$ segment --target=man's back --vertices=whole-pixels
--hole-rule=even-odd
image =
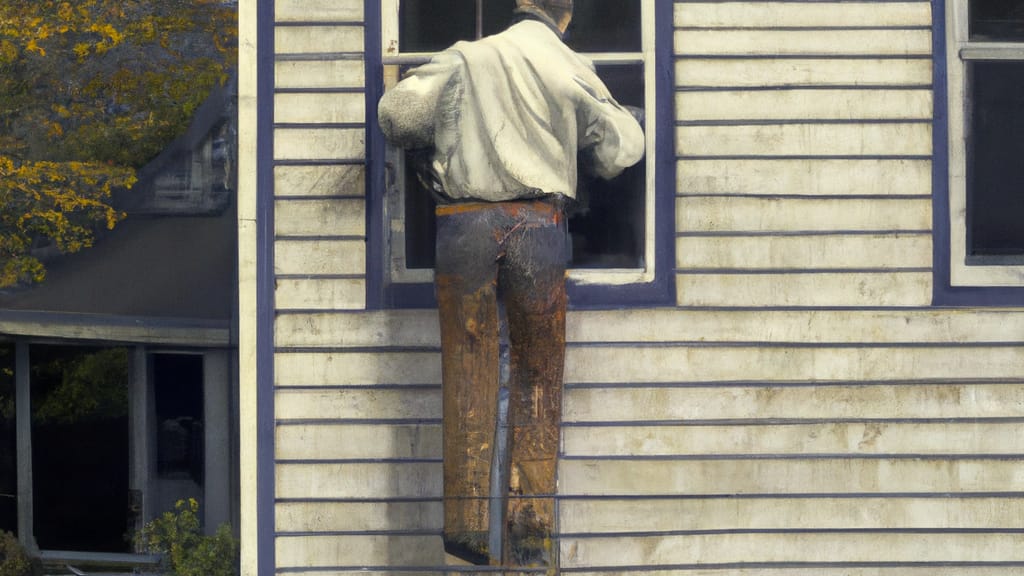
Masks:
[[[601,148],[597,161],[607,177],[617,173],[643,157],[643,133],[631,114],[615,103],[587,59],[570,50],[546,23],[525,19],[501,33],[473,42],[459,42],[416,71],[382,98],[380,107],[381,125],[389,139],[400,142],[416,139],[434,148],[432,168],[446,195],[453,199],[475,199],[495,201],[559,194],[572,198],[576,196],[577,150],[593,146]]]

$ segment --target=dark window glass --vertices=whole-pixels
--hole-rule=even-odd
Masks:
[[[407,269],[426,269],[433,268],[435,260],[435,241],[436,231],[435,202],[431,192],[424,187],[417,176],[417,170],[424,169],[421,164],[428,157],[424,151],[406,152],[405,159],[405,244]]]
[[[402,52],[430,52],[443,50],[459,40],[471,40],[481,36],[491,35],[504,29],[511,23],[516,0],[433,0],[402,0],[399,26],[399,41]],[[641,4],[634,0],[576,0],[573,19],[566,33],[566,41],[573,49],[583,52],[638,52],[642,49]]]
[[[645,231],[646,172],[645,162],[642,160],[612,180],[606,180],[581,173],[577,187],[577,203],[569,221],[569,230],[572,237],[572,266],[579,268],[642,268]],[[598,73],[620,104],[642,108],[644,104],[644,73],[641,65],[599,67]]]
[[[980,41],[1017,41],[1024,40],[1024,3],[1019,0],[971,0],[969,7],[969,36],[971,40]]]
[[[573,19],[566,32],[566,43],[575,50],[582,52],[638,52],[642,50],[641,3],[635,0],[575,0]]]
[[[31,381],[31,432],[32,436],[34,527],[39,546],[44,549],[116,552],[130,552],[131,542],[125,536],[129,529],[130,504],[129,489],[128,355],[126,349],[39,345],[30,347]]]
[[[1024,256],[1024,140],[1024,62],[1002,61],[978,61],[969,63],[971,121],[968,145],[968,208],[967,223],[969,256]]]
[[[400,50],[406,52],[430,52],[442,50],[459,40],[473,40],[476,36],[477,22],[476,9],[478,0],[402,0],[399,27],[399,40]]]
[[[482,35],[487,36],[497,33],[508,27],[511,22],[516,4],[515,0],[483,0]]]
[[[197,355],[155,354],[152,359],[157,435],[157,473],[162,478],[189,479],[202,486],[204,468],[203,375],[203,356]]]
[[[0,530],[17,534],[17,459],[14,367],[15,359],[14,344],[0,343]]]

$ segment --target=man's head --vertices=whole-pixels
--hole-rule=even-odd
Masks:
[[[549,20],[563,32],[566,30],[572,18],[573,8],[573,0],[516,0],[516,12],[523,13],[530,13]]]

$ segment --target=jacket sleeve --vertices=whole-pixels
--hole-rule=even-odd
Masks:
[[[396,85],[385,93],[378,105],[378,120],[383,133],[390,143],[403,148],[425,148],[433,145],[435,121],[439,102],[447,85],[452,79],[457,69],[458,58],[455,54],[444,52],[432,58],[430,62],[414,69]]]
[[[574,79],[579,90],[577,99],[578,107],[577,115],[579,147],[586,154],[588,163],[599,177],[607,179],[615,177],[625,169],[638,162],[644,156],[645,140],[642,128],[630,111],[617,103],[600,81],[595,78],[589,82],[577,75]]]

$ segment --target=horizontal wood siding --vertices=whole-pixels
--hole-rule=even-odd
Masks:
[[[559,505],[562,561],[566,573],[588,576],[1001,576],[1024,571],[1024,310],[932,309],[932,123],[931,6],[929,1],[684,1],[674,2],[675,91],[665,96],[675,108],[676,183],[675,214],[675,242],[676,307],[570,312]],[[441,575],[441,370],[436,310],[366,310],[366,188],[380,194],[379,183],[367,183],[363,0],[276,0],[274,168],[276,316],[274,321],[275,557],[280,575]]]
[[[931,10],[929,2],[678,2],[675,7],[677,92],[676,96],[678,175],[677,230],[678,302],[689,306],[927,306],[931,296]]]

